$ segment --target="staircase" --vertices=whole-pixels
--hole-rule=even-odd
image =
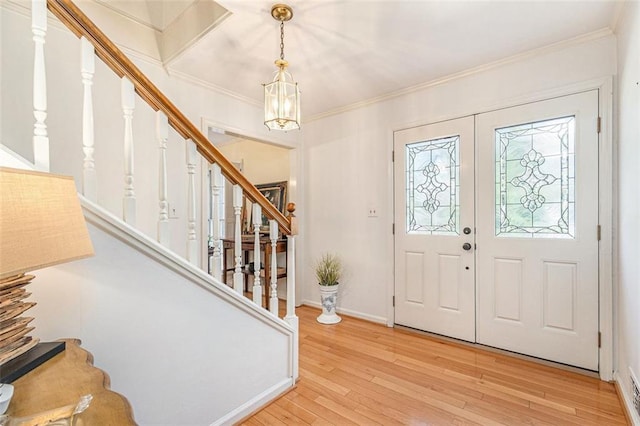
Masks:
[[[297,225],[292,202],[288,207],[289,215],[285,217],[235,168],[125,54],[98,29],[76,5],[68,0],[32,0],[30,23],[23,4],[4,2],[1,6],[3,40],[3,63],[11,58],[12,66],[2,68],[2,107],[13,109],[3,119],[2,140],[24,157],[32,157],[34,169],[73,175],[82,191],[80,196],[96,253],[94,258],[40,271],[33,287],[37,334],[44,338],[79,337],[95,357],[95,365],[110,373],[113,389],[127,396],[140,424],[228,424],[243,418],[294,385],[298,374],[298,320],[295,313],[295,237]],[[287,238],[287,308],[284,318],[278,318],[277,278],[274,273],[270,283],[261,283],[260,271],[255,272],[251,301],[243,296],[241,217],[245,198],[253,203],[254,252],[259,253],[261,215],[269,218],[271,247],[282,237]],[[221,281],[223,266],[219,203],[225,179],[233,185],[234,237],[233,282],[228,286]],[[33,103],[11,99],[6,95],[29,81],[33,88]],[[135,174],[140,160],[157,164],[156,174]],[[6,120],[21,115],[31,117],[32,130],[28,136],[21,120]],[[199,217],[202,206],[210,206],[212,217]],[[47,86],[57,85],[54,94],[65,93],[49,100]],[[269,307],[262,307],[262,291],[268,291]],[[170,208],[180,212],[181,220],[170,219]],[[30,74],[30,61],[33,66],[33,80],[21,77]],[[80,67],[68,70],[80,56]],[[57,19],[47,17],[47,8]]]

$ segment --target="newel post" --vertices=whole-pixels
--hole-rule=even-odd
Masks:
[[[291,234],[287,236],[287,301],[287,311],[284,319],[294,330],[294,346],[292,363],[294,381],[298,379],[299,371],[299,320],[295,312],[295,296],[296,292],[295,285],[295,277],[296,273],[295,264],[296,257],[295,246],[295,236],[298,232],[298,223],[295,214],[295,203],[290,203],[287,205],[288,217],[290,224]]]
[[[269,308],[270,312],[276,316],[278,316],[278,309],[277,284],[278,275],[277,268],[277,262],[276,247],[279,231],[277,222],[274,220],[269,220],[271,250],[270,281],[270,291]]]

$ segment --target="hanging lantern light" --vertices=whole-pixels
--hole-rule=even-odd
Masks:
[[[275,4],[270,11],[274,19],[280,21],[280,58],[274,62],[278,69],[275,74],[272,82],[264,84],[264,99],[265,119],[264,123],[269,129],[289,131],[300,128],[300,95],[297,83],[293,79],[291,75],[287,70],[288,63],[284,58],[284,22],[290,20],[293,15],[292,9],[288,5],[280,4]]]

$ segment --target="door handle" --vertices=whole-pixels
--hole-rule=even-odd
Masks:
[[[470,243],[466,242],[468,243],[464,243],[462,247],[465,251],[467,251],[471,250],[472,247]]]

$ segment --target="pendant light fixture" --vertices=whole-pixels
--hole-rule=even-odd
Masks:
[[[278,69],[275,74],[272,82],[264,84],[264,99],[265,119],[264,124],[270,129],[286,131],[300,129],[300,95],[297,83],[293,81],[291,74],[287,70],[288,63],[284,58],[284,22],[289,20],[293,17],[293,12],[290,6],[283,4],[277,4],[272,7],[271,12],[272,17],[280,22],[280,58],[274,62]]]

